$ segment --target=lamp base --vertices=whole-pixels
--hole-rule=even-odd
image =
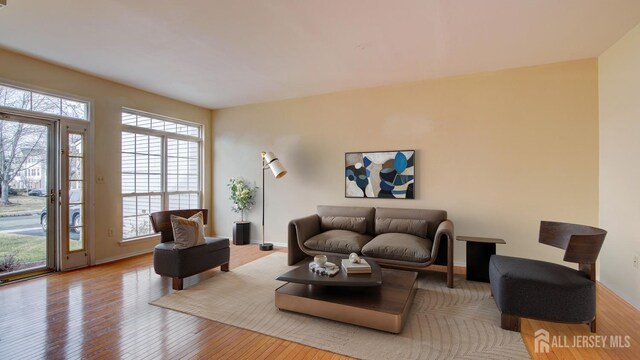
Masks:
[[[273,250],[273,244],[271,243],[263,243],[259,245],[260,250],[263,251],[269,251]]]

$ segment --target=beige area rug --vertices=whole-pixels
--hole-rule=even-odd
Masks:
[[[151,304],[280,338],[341,354],[364,359],[447,359],[454,358],[477,359],[529,359],[528,354],[519,333],[499,329],[499,313],[490,293],[489,284],[470,282],[458,277],[454,289],[446,288],[442,274],[420,274],[418,282],[418,287],[409,318],[402,332],[396,335],[305,315],[278,310],[274,304],[274,290],[283,283],[274,278],[292,267],[286,266],[286,253],[275,253],[225,273],[221,273],[193,287],[164,296]]]

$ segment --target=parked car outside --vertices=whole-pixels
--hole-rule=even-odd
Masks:
[[[80,223],[81,219],[80,214],[80,206],[70,206],[70,212],[69,227],[73,227],[81,225]],[[45,206],[40,213],[40,223],[42,228],[46,233],[48,224],[47,221],[47,209]],[[77,231],[74,227],[70,230],[77,233]]]
[[[81,209],[79,205],[74,206],[73,205],[69,207],[69,227],[76,227],[81,225],[81,216],[80,211]],[[74,189],[69,191],[69,202],[74,203],[81,202],[81,190]],[[40,223],[42,228],[46,233],[48,224],[47,219],[47,207],[44,207],[40,213]],[[77,229],[73,228],[70,230],[77,233]]]
[[[45,189],[32,189],[28,191],[27,195],[30,196],[47,196],[47,193]]]

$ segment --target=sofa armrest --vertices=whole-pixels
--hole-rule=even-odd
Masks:
[[[302,218],[293,220],[289,222],[288,235],[288,265],[293,265],[304,259],[306,256],[302,249],[304,242],[313,236],[317,235],[321,232],[319,216],[315,214]]]
[[[439,225],[436,231],[434,242],[434,251],[435,249],[436,243],[437,241],[441,241],[442,236],[447,236],[448,238],[449,239],[454,240],[454,225],[452,221],[447,219],[447,220],[442,221]]]
[[[452,221],[447,219],[447,220],[441,222],[437,228],[433,244],[432,252],[433,256],[437,256],[442,253],[439,249],[440,246],[446,246],[447,252],[446,267],[447,265],[447,286],[451,288],[453,287],[453,269],[454,239],[454,225]],[[434,259],[435,262],[438,259]]]

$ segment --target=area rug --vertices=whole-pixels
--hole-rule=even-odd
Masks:
[[[479,359],[529,359],[528,354],[519,333],[502,330],[499,326],[500,315],[490,293],[488,284],[467,281],[457,276],[454,289],[446,288],[442,274],[421,274],[418,279],[417,290],[408,320],[402,332],[397,335],[305,315],[278,310],[274,304],[274,290],[283,283],[274,278],[292,268],[286,265],[286,253],[275,253],[225,273],[220,273],[192,287],[165,296],[151,303],[155,305],[250,330],[332,352],[363,359],[447,359],[456,358]]]

